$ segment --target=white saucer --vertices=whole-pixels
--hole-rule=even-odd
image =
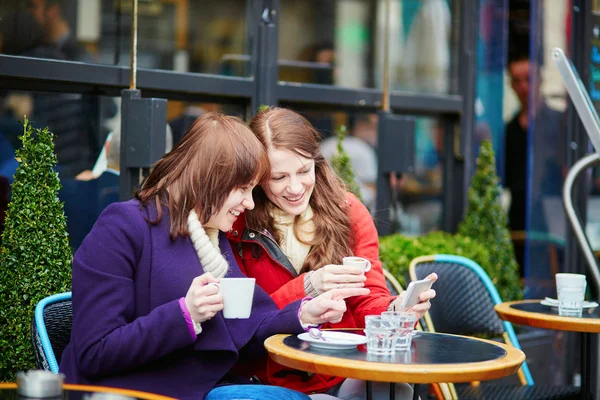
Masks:
[[[317,339],[310,336],[308,332],[300,334],[298,334],[298,338],[311,344],[311,346],[318,348],[334,350],[351,349],[356,348],[356,346],[367,343],[366,337],[361,335],[343,332],[329,331],[322,331],[322,338]]]
[[[545,299],[540,302],[540,304],[547,306],[554,307],[558,307],[559,303],[557,299],[546,297]],[[584,301],[583,306],[584,309],[596,308],[599,304],[595,302]]]

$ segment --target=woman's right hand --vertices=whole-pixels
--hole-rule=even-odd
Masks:
[[[219,283],[218,279],[214,278],[210,272],[207,272],[202,275],[195,278],[189,288],[185,298],[185,303],[193,321],[201,323],[212,318],[215,314],[223,309],[223,297],[218,293],[219,287],[210,283]]]
[[[327,292],[334,289],[349,288],[362,288],[366,279],[364,272],[360,267],[354,266],[329,264],[324,266],[317,270],[313,271],[310,277],[312,285],[319,294]]]

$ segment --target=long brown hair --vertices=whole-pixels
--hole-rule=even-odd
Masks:
[[[188,235],[187,218],[193,208],[196,212],[202,224],[206,223],[223,205],[232,190],[249,184],[254,181],[260,181],[269,172],[269,161],[264,147],[241,119],[212,112],[199,117],[191,126],[183,138],[172,151],[163,156],[156,164],[136,196],[144,205],[154,199],[158,210],[157,219],[152,223],[158,223],[162,218],[162,206],[168,207],[170,216],[170,238]]]
[[[312,247],[305,261],[301,272],[317,269],[327,264],[341,264],[343,257],[351,255],[351,250],[354,240],[347,208],[345,185],[334,172],[320,152],[318,140],[319,134],[311,124],[301,115],[288,109],[280,108],[270,108],[259,113],[251,120],[250,127],[266,149],[278,149],[293,152],[303,157],[313,159],[315,163],[315,185],[310,201],[315,229],[314,237],[309,243]],[[270,201],[262,187],[257,186],[254,191],[255,209],[246,213],[247,226],[261,231],[266,228],[273,236],[279,244],[282,236],[274,227],[274,220],[270,216],[268,209]],[[268,173],[260,184],[267,185],[270,178]],[[298,224],[294,224],[294,233],[299,240]]]

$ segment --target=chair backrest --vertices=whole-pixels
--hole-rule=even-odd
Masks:
[[[392,295],[395,296],[399,295],[404,290],[401,285],[398,281],[389,270],[383,268],[383,272],[386,280],[386,285]]]
[[[485,334],[504,337],[506,342],[520,349],[520,345],[511,324],[501,320],[495,311],[494,306],[502,301],[493,283],[483,268],[473,261],[465,257],[450,255],[434,255],[415,258],[411,263],[409,272],[412,280],[423,279],[432,272],[437,273],[439,280],[433,285],[437,296],[431,301],[432,306],[426,318],[428,329],[433,330],[433,325],[438,332],[467,335]],[[522,366],[525,383],[531,385],[533,381],[526,362]]]
[[[54,373],[58,373],[58,366],[64,349],[70,341],[71,335],[73,312],[72,314],[71,292],[67,292],[50,296],[43,299],[37,304],[34,314],[31,330],[32,335],[31,337],[35,355],[37,367],[41,369],[52,371]]]

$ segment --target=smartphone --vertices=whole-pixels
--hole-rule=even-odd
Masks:
[[[419,301],[419,296],[424,292],[428,290],[432,287],[434,281],[427,279],[422,279],[424,280],[411,281],[406,290],[406,294],[400,307],[404,308],[408,308],[416,305]]]

